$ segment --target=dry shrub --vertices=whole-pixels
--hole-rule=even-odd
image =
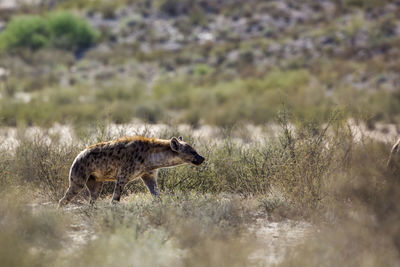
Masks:
[[[326,123],[321,125],[314,122],[300,122],[295,133],[289,121],[289,115],[284,111],[277,116],[281,127],[278,140],[270,142],[268,150],[264,149],[264,160],[268,167],[268,178],[272,187],[260,203],[269,213],[278,212],[275,215],[308,217],[324,211],[325,205],[332,200],[333,195],[330,187],[338,170],[346,171],[353,144],[353,140],[351,132],[341,118],[339,113],[334,113]]]
[[[386,163],[388,155],[388,150],[386,145],[368,141],[355,148],[353,157],[352,166],[347,178],[351,183],[342,189],[344,195],[354,203],[355,208],[361,207],[374,217],[375,223],[370,225],[378,230],[380,235],[388,239],[394,245],[398,252],[400,252],[400,229],[398,225],[400,218],[400,206],[397,204],[400,203],[400,173],[394,172],[386,167]]]
[[[31,137],[23,135],[19,137],[18,144],[15,150],[11,172],[14,174],[10,179],[17,179],[21,184],[30,185],[34,193],[38,193],[42,196],[54,201],[60,199],[64,193],[68,185],[68,176],[70,167],[79,150],[77,144],[68,144],[62,143],[57,137],[39,133]]]
[[[334,214],[327,217],[319,216],[319,225],[319,230],[302,244],[290,250],[281,266],[398,266],[400,262],[400,228],[398,223],[400,219],[400,175],[395,171],[388,169],[386,164],[390,149],[389,145],[365,138],[360,143],[354,143],[346,166],[331,174],[329,190],[332,196],[329,203],[324,203],[325,216],[329,214],[328,210]]]
[[[254,144],[249,147],[245,147],[241,144],[234,143],[229,136],[223,144],[219,144],[213,141],[201,143],[199,146],[198,152],[206,158],[206,162],[197,167],[191,166],[186,166],[162,170],[159,173],[159,183],[162,189],[170,191],[178,190],[183,191],[193,190],[205,193],[216,193],[223,192],[236,193],[247,196],[257,194],[264,194],[268,193],[271,186],[269,161],[267,157],[271,147],[268,145],[264,147],[259,147],[258,144]]]

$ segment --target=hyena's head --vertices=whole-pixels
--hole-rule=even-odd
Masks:
[[[171,149],[178,154],[178,157],[181,158],[184,162],[193,164],[195,165],[199,165],[204,161],[204,157],[203,157],[196,152],[195,149],[188,144],[186,142],[182,141],[182,137],[177,138],[173,137],[170,142]]]

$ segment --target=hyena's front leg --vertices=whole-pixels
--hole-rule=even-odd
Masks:
[[[124,187],[128,181],[128,176],[126,175],[119,175],[117,179],[117,183],[116,183],[112,199],[112,202],[119,201],[120,201],[121,194]]]
[[[150,192],[153,196],[160,196],[159,191],[157,183],[157,171],[155,170],[147,173],[146,173],[141,177],[144,182],[148,188]]]

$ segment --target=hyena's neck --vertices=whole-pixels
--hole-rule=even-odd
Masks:
[[[169,150],[158,151],[150,152],[149,155],[148,169],[153,169],[171,167],[179,165],[186,163],[176,155],[178,154],[176,153],[169,149]]]

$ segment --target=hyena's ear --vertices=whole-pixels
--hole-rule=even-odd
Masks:
[[[181,141],[183,141],[183,137],[181,136],[180,136],[177,138]]]
[[[178,139],[174,137],[173,137],[170,142],[170,146],[173,151],[178,152],[180,148],[181,145]]]

